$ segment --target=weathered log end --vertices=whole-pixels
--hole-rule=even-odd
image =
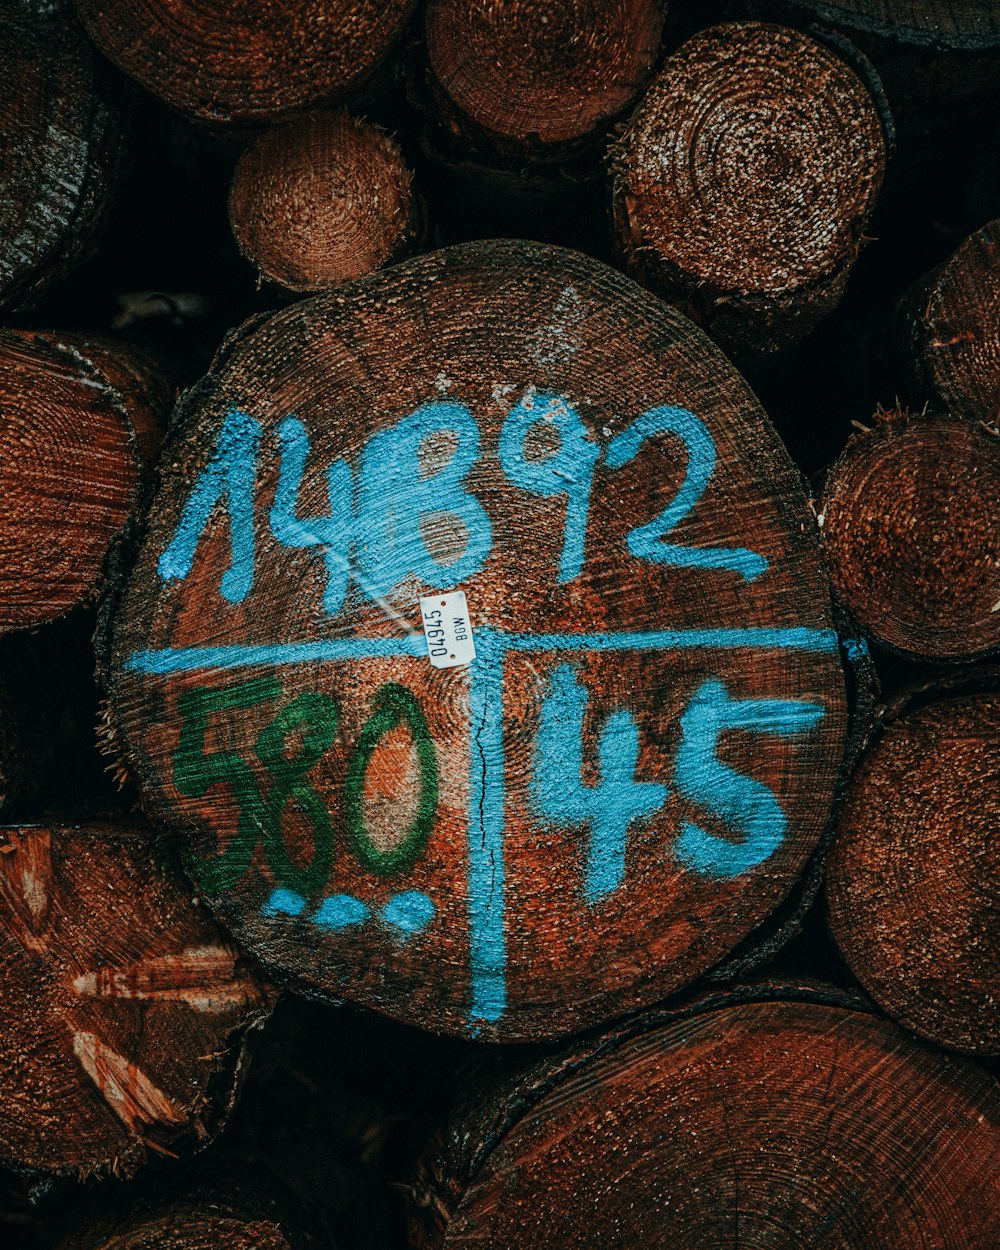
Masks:
[[[267,1015],[271,995],[215,926],[179,874],[153,853],[149,830],[122,827],[33,825],[0,829],[0,966],[4,988],[0,1020],[0,1159],[18,1168],[83,1177],[96,1173],[131,1174],[151,1153],[172,1154],[211,1136],[228,1112],[239,1058],[241,1032]]]
[[[985,1054],[1000,1053],[1000,952],[997,941],[1000,919],[995,883],[1000,879],[1000,851],[995,833],[1000,825],[1000,695],[985,693],[944,698],[919,706],[891,722],[864,757],[850,785],[826,867],[829,916],[834,938],[859,981],[890,1016],[928,1039],[957,1050]]]
[[[933,403],[953,415],[967,417],[998,425],[1000,420],[1000,219],[971,235],[941,267],[920,282],[902,302],[894,319],[896,345],[904,375],[912,378],[916,399]]]
[[[840,300],[881,185],[886,162],[886,141],[879,110],[866,83],[831,48],[794,29],[760,23],[732,23],[700,32],[668,58],[611,154],[616,245],[629,272],[691,316],[737,357],[776,350],[802,338]]]
[[[207,5],[191,0],[175,3],[153,0],[138,5],[132,0],[74,0],[79,16],[94,42],[118,68],[177,110],[212,128],[264,124],[298,110],[342,98],[363,85],[391,52],[414,8],[414,0],[252,0],[236,5]]]
[[[36,6],[5,0],[0,5],[0,307],[30,305],[51,282],[62,276],[89,254],[107,217],[123,151],[122,128],[101,81],[93,49],[75,19],[69,0]]]
[[[652,71],[659,51],[665,8],[661,0],[588,0],[570,5],[561,0],[498,0],[488,5],[471,5],[462,0],[430,0],[425,13],[424,29],[430,91],[444,129],[471,146],[481,146],[497,155],[548,161],[603,138],[612,122],[633,102]]]
[[[1000,1237],[1000,1101],[995,1082],[981,1070],[915,1041],[887,1020],[817,996],[818,1001],[750,1001],[623,1026],[620,1032],[560,1052],[514,1079],[487,1076],[464,1093],[463,1104],[427,1159],[416,1189],[410,1244],[423,1250],[536,1246],[714,1250],[721,1246],[802,1247],[829,1244],[848,1250],[891,1250],[924,1244],[946,1250],[995,1245]]]
[[[232,340],[209,377],[185,399],[145,542],[118,617],[110,686],[114,720],[147,812],[174,832],[218,915],[267,966],[325,996],[346,997],[434,1030],[507,1041],[559,1035],[663,997],[713,966],[785,899],[820,838],[845,747],[844,683],[817,534],[796,472],[746,384],[698,328],[615,271],[577,253],[516,241],[488,241],[433,253],[288,307]]]
[[[362,276],[401,258],[410,249],[418,233],[421,215],[410,172],[396,143],[386,132],[343,111],[315,113],[267,130],[247,148],[236,167],[229,200],[230,224],[242,252],[264,278],[291,292],[310,292]]]
[[[998,550],[996,508],[1000,493],[1000,434],[976,422],[937,416],[914,416],[897,411],[877,414],[872,429],[854,438],[827,475],[820,502],[821,529],[837,596],[863,629],[885,645],[919,659],[952,660],[990,653],[1000,645],[1000,554]]]
[[[59,617],[101,591],[108,552],[137,514],[145,475],[159,447],[160,427],[171,393],[150,360],[117,344],[64,334],[6,330],[0,334],[0,632],[36,626]]]

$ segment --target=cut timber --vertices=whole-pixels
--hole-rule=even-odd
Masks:
[[[879,112],[867,85],[829,48],[794,30],[762,23],[733,23],[699,33],[668,58],[611,154],[616,243],[629,272],[703,324],[722,345],[738,356],[771,351],[799,340],[839,301],[883,179],[887,147]]]
[[[1000,1099],[994,1079],[979,1069],[915,1041],[888,1021],[816,994],[817,1001],[755,1001],[724,1003],[632,1022],[616,1034],[577,1046],[504,1081],[485,1079],[428,1158],[416,1188],[410,1245],[421,1250],[517,1250],[530,1247],[691,1250],[736,1246],[776,1250],[892,1250],[919,1246],[931,1250],[963,1250],[1000,1244]]]
[[[984,693],[945,698],[920,705],[889,723],[852,778],[827,865],[829,917],[835,939],[851,969],[880,1006],[901,1023],[933,1041],[965,1052],[1000,1053],[1000,903],[997,891],[1000,872],[1000,693]]]
[[[74,17],[69,0],[30,6],[21,0],[0,0],[0,306],[30,304],[48,283],[64,274],[91,249],[108,210],[118,168],[121,134],[98,81],[93,50]]]
[[[516,158],[547,158],[573,147],[601,141],[612,121],[634,101],[652,72],[659,50],[665,10],[662,0],[498,0],[477,6],[462,0],[430,0],[425,15],[425,43],[431,78],[429,86],[445,129],[473,144]]]
[[[874,428],[854,438],[826,477],[820,506],[822,531],[837,596],[863,629],[885,645],[918,658],[952,660],[988,653],[1000,646],[1000,532],[997,525],[997,502],[1000,498],[1000,435],[976,422],[942,417],[912,416],[897,412],[877,414]]]
[[[8,330],[0,333],[0,632],[36,626],[62,615],[99,592],[109,551],[134,518],[139,505],[145,470],[155,455],[159,439],[157,420],[164,415],[170,394],[149,360],[117,344],[72,335]]]
[[[914,376],[915,397],[941,406],[950,413],[1000,424],[1000,220],[993,221],[965,240],[945,264],[922,281],[901,305],[896,314],[896,333],[905,363],[904,369]]]
[[[143,547],[117,619],[111,679],[112,715],[147,812],[175,831],[215,911],[266,964],[326,995],[350,998],[428,1028],[505,1040],[555,1035],[664,996],[717,963],[788,895],[825,822],[844,746],[844,683],[813,521],[792,465],[746,384],[695,326],[611,269],[574,252],[509,240],[447,249],[300,302],[233,337],[208,377],[184,398]]]
[[[198,904],[184,880],[154,855],[148,830],[98,826],[54,827],[48,825],[0,829],[0,968],[4,990],[0,1024],[0,1160],[21,1168],[83,1177],[100,1172],[131,1173],[153,1152],[170,1154],[215,1132],[232,1103],[239,1045],[229,1054],[232,1037],[267,1014],[269,996]]]
[[[220,1148],[197,1160],[174,1166],[166,1173],[144,1175],[136,1184],[106,1195],[104,1186],[63,1219],[69,1234],[57,1241],[56,1250],[320,1250],[320,1243],[305,1229],[296,1200],[276,1183],[270,1172],[244,1159],[227,1156],[220,1142]],[[336,1243],[326,1238],[322,1250],[336,1250]]]
[[[363,85],[393,48],[413,9],[414,0],[248,0],[238,5],[205,4],[192,0],[75,0],[77,10],[92,39],[114,64],[168,104],[196,120],[212,126],[260,124],[302,108],[340,98]]]
[[[316,291],[345,280],[361,277],[403,256],[413,243],[418,227],[417,207],[411,187],[412,176],[397,145],[383,130],[341,111],[313,114],[267,130],[247,148],[236,167],[229,200],[230,223],[241,250],[265,278],[292,292]]]
[[[858,32],[878,35],[899,43],[951,49],[981,50],[1000,47],[1000,10],[994,0],[831,0],[791,0],[800,8],[805,8],[824,21]]]

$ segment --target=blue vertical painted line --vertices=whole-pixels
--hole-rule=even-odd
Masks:
[[[475,1033],[477,1022],[494,1022],[502,1016],[506,1007],[506,948],[504,926],[504,805],[503,682],[504,642],[486,628],[476,634],[477,657],[470,669],[469,853],[468,895],[471,957],[471,990],[470,1025]]]

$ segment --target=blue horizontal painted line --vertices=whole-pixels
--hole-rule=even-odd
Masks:
[[[839,645],[835,630],[814,630],[806,628],[779,629],[759,627],[736,629],[662,631],[604,634],[498,634],[506,649],[518,651],[553,651],[576,650],[599,651],[721,649],[791,649],[818,652],[834,652]]]
[[[501,650],[526,652],[659,650],[758,650],[789,649],[812,652],[834,652],[838,645],[836,631],[801,628],[780,629],[762,627],[738,629],[660,631],[605,634],[525,634],[483,629],[474,632],[477,639]],[[221,670],[404,657],[427,657],[427,645],[424,636],[413,634],[404,636],[373,638],[356,637],[291,643],[136,651],[125,663],[126,671],[161,674],[207,669]]]
[[[130,656],[124,666],[127,671],[161,674],[202,669],[230,669],[280,666],[331,661],[352,661],[366,658],[427,657],[427,644],[423,634],[378,638],[341,638],[297,643],[237,645],[139,651]]]

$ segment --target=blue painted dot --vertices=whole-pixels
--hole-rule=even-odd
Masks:
[[[312,919],[315,924],[332,929],[339,929],[364,922],[370,916],[370,910],[364,902],[350,895],[340,894],[329,897],[322,902]]]
[[[419,891],[407,891],[396,896],[387,903],[381,912],[384,923],[399,930],[402,936],[406,937],[420,932],[430,923],[436,913],[436,906],[427,895]]]
[[[276,888],[263,908],[263,915],[272,917],[278,915],[297,916],[301,914],[305,907],[305,899],[300,895],[286,888]]]

